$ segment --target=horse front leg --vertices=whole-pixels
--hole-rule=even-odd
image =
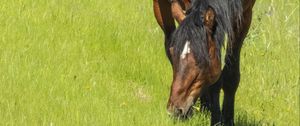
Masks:
[[[255,0],[249,1],[249,3],[244,4],[244,5],[248,5],[246,9],[244,6],[243,16],[241,24],[239,28],[235,27],[235,38],[232,43],[232,45],[228,48],[227,48],[225,60],[225,65],[222,74],[223,83],[222,87],[224,92],[224,96],[222,114],[222,119],[225,126],[233,126],[234,124],[234,102],[236,91],[238,87],[240,79],[240,53],[243,43],[244,40],[249,30],[252,18],[252,8],[254,4]]]
[[[201,95],[200,101],[201,99],[201,111],[204,111],[209,110],[211,113],[211,126],[221,125],[221,115],[220,104],[219,99],[220,93],[222,82],[222,78],[220,77],[218,81],[214,84],[212,85],[208,88],[207,92],[204,93],[202,97]]]

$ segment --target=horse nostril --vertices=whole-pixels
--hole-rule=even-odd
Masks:
[[[182,115],[183,113],[183,109],[179,108],[176,108],[175,110],[175,114],[178,115]]]

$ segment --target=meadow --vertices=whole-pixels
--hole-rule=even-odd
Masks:
[[[109,125],[124,126],[136,125],[140,126],[209,125],[210,119],[209,115],[198,112],[188,121],[175,121],[169,118],[166,112],[166,105],[172,79],[172,72],[171,67],[165,55],[163,41],[163,34],[155,20],[152,9],[152,0],[114,0],[110,1],[98,0],[0,0],[0,125],[7,126],[36,126],[96,125],[103,126]],[[236,96],[235,113],[235,121],[237,125],[246,126],[254,125],[299,126],[299,40],[299,0],[257,0],[254,10],[253,21],[251,28],[242,50],[241,57],[241,82]]]

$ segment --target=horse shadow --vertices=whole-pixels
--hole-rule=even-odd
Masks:
[[[237,113],[235,121],[235,125],[238,126],[274,126],[276,125],[272,122],[268,122],[262,119],[258,119],[252,116],[248,113],[244,111],[241,111]]]
[[[238,110],[237,114],[236,112],[235,122],[235,126],[274,126],[276,125],[272,122],[267,122],[267,121],[262,119],[258,119],[253,116],[245,111],[241,110]],[[202,112],[195,114],[201,117],[209,118],[210,116],[208,112]],[[202,124],[203,122],[200,124],[201,123],[194,125],[196,126],[209,125],[209,121],[204,124]]]

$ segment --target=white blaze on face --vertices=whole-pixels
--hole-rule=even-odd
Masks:
[[[180,59],[184,59],[189,52],[190,54],[190,42],[188,41],[186,41],[184,48],[180,57],[182,58]]]

